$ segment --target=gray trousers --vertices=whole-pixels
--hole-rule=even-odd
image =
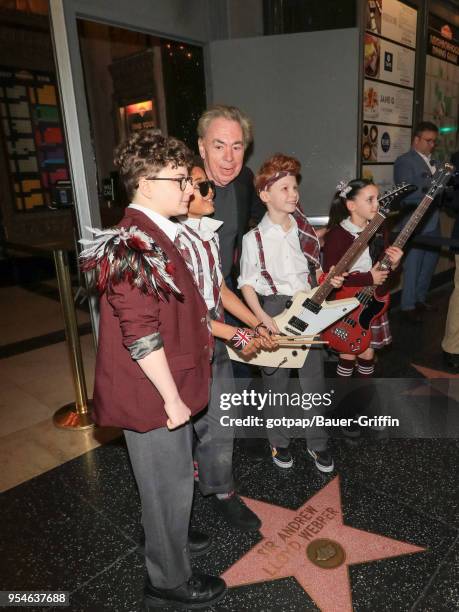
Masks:
[[[225,393],[235,393],[235,387],[231,362],[228,356],[225,344],[217,338],[215,347],[214,358],[212,364],[212,379],[209,403],[207,409],[199,415],[194,422],[194,427],[197,437],[197,443],[195,451],[195,457],[198,463],[200,489],[203,495],[231,492],[234,486],[232,467],[234,432],[231,427],[221,427],[220,422],[221,413],[220,406],[220,394]]]
[[[192,426],[191,423],[172,431],[162,428],[143,433],[128,430],[124,430],[129,455],[140,495],[142,515],[142,523],[145,533],[145,547],[146,567],[151,582],[155,587],[173,589],[188,580],[191,575],[191,571],[188,542],[188,534],[194,486],[192,452]]]
[[[298,371],[299,382],[303,393],[314,392],[323,392],[324,386],[323,352],[321,348],[311,347],[304,364]],[[284,393],[288,392],[291,369],[286,368],[261,368],[265,393],[269,390],[278,393]],[[305,438],[309,449],[316,451],[324,451],[327,447],[328,434],[323,427],[314,427],[305,429]],[[263,302],[263,309],[271,316],[275,316],[281,313],[285,308],[285,303],[292,297],[281,295],[274,295],[261,298]],[[288,428],[282,427],[267,429],[267,434],[270,444],[275,447],[286,448],[290,442],[290,436]],[[266,405],[264,409],[264,418],[279,418],[285,415],[282,406],[270,406]],[[323,414],[323,409],[313,407],[305,413],[305,417],[310,418],[314,415]]]

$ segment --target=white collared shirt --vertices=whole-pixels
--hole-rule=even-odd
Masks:
[[[177,223],[144,206],[135,203],[131,203],[128,207],[137,210],[143,213],[148,217],[163,231],[172,242],[175,240],[179,226]]]
[[[293,216],[289,215],[291,224],[288,230],[284,231],[282,227],[272,222],[267,212],[258,226],[261,235],[266,269],[270,275],[279,294],[293,296],[299,291],[309,291],[311,287],[308,280],[309,272],[308,264],[300,245],[297,224]],[[261,273],[258,244],[253,229],[243,237],[242,250],[240,265],[241,272],[237,282],[239,288],[249,284],[258,294],[266,296],[272,294],[271,288]]]
[[[180,217],[181,228],[180,237],[180,244],[182,249],[187,249],[189,256],[184,258],[204,299],[209,310],[216,308],[213,286],[212,272],[210,268],[208,256],[202,241],[208,242],[217,267],[217,283],[220,288],[223,280],[219,249],[219,239],[216,231],[224,223],[208,217],[203,217],[199,219]],[[199,238],[187,231],[187,227],[191,228],[199,237]],[[202,273],[202,279],[200,279],[200,270]]]
[[[216,234],[219,228],[223,225],[223,221],[221,221],[205,216],[198,218],[191,218],[184,216],[178,218],[180,223],[192,228],[195,232],[199,234],[201,240],[211,240]]]
[[[373,266],[369,250],[369,246],[367,246],[363,252],[352,265],[348,270],[349,273],[354,272],[360,272],[365,273],[370,271]],[[364,228],[362,228],[354,224],[349,217],[340,222],[341,227],[357,238]]]
[[[432,176],[436,171],[436,167],[430,163],[431,161],[431,156],[427,156],[420,152],[415,149],[415,150],[425,162],[429,168],[429,171],[430,169]]]

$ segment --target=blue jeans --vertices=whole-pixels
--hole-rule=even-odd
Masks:
[[[432,249],[416,248],[412,247],[408,251],[404,259],[403,266],[403,284],[401,298],[401,310],[411,310],[415,308],[417,303],[426,301],[427,296],[431,282],[439,257],[439,251]],[[429,236],[439,236],[439,231],[436,230],[422,235]]]

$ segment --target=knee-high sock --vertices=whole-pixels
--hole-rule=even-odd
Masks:
[[[374,358],[368,359],[363,359],[360,357],[357,358],[357,377],[369,377],[373,376],[374,372]]]
[[[369,380],[367,384],[359,389],[359,397],[362,413],[372,417],[378,410],[378,400],[376,392],[376,388],[374,382]],[[371,379],[373,377],[375,368],[374,363],[374,358],[370,359],[363,359],[358,356],[357,363],[357,377],[363,379]]]
[[[337,375],[340,377],[349,377],[353,376],[355,361],[353,360],[344,359],[340,357],[337,366]]]
[[[343,395],[338,407],[338,411],[339,415],[345,418],[352,418],[356,415],[355,394],[350,387],[348,393],[346,387],[346,391]],[[337,372],[338,378],[351,378],[354,372],[355,360],[344,359],[340,357],[337,366]]]

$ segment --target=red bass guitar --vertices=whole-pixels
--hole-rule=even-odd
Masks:
[[[387,311],[390,301],[389,293],[378,297],[376,285],[360,288],[346,286],[336,291],[334,299],[341,299],[353,297],[357,298],[361,305],[345,317],[322,332],[322,340],[329,342],[329,347],[340,353],[357,355],[363,353],[370,345],[372,337],[371,332],[371,325],[375,320]],[[416,209],[405,226],[392,245],[402,248],[410,237],[426,212],[429,206],[439,192],[446,184],[454,171],[454,165],[446,163],[439,167],[433,178],[428,192]],[[390,269],[390,259],[385,255],[379,264],[380,269],[386,270]]]

